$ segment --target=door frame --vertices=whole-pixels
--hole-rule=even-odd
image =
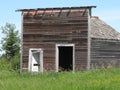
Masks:
[[[56,69],[56,72],[59,72],[59,48],[60,46],[67,47],[73,47],[73,60],[72,58],[73,62],[72,60],[73,64],[72,67],[73,65],[72,69],[74,73],[75,69],[75,44],[56,44],[56,57],[55,55],[56,58],[55,63],[56,67],[55,65]]]
[[[40,52],[40,71],[37,72],[43,72],[43,50],[40,48],[30,48],[29,50],[29,54],[28,67],[28,71],[31,72],[32,72],[32,50],[36,50]]]

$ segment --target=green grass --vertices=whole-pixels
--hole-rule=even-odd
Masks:
[[[19,74],[13,71],[12,72],[7,70],[2,69],[1,71],[0,69],[0,90],[120,90],[120,69],[102,69],[94,70],[79,72],[72,73],[72,72],[53,73],[33,74],[26,73],[20,74]]]

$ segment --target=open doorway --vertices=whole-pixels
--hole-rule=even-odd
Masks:
[[[57,55],[57,69],[58,67],[57,72],[60,71],[58,72],[63,71],[73,71],[74,69],[74,45],[72,44],[69,44],[65,45],[57,45],[57,53],[56,51]]]
[[[28,70],[31,72],[43,72],[43,53],[42,49],[32,48],[29,50],[29,61]]]

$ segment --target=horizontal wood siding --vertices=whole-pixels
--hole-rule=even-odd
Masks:
[[[103,68],[116,67],[120,67],[120,40],[116,40],[104,39],[98,39],[92,38],[91,43],[91,68]]]
[[[43,64],[44,70],[45,71],[55,71],[55,58],[56,52],[55,48],[56,44],[75,44],[75,70],[77,70],[86,69],[87,61],[87,38],[88,30],[87,32],[88,26],[88,14],[86,10],[85,9],[81,9],[81,10],[69,13],[69,16],[67,12],[61,12],[61,14],[57,12],[54,12],[52,17],[50,13],[48,13],[41,17],[42,16],[28,15],[24,14],[24,11],[23,14],[24,18],[23,19],[23,42],[22,65],[22,70],[27,70],[28,66],[28,62],[29,50],[31,48],[42,48],[43,50],[43,60],[44,66]]]

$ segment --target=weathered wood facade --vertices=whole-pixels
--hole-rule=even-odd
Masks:
[[[120,40],[110,39],[103,39],[97,38],[99,39],[95,38],[92,38],[91,43],[91,68],[107,68],[116,67],[120,67]]]
[[[89,28],[89,23],[91,12],[91,8],[96,6],[89,6],[87,7],[81,7],[61,8],[45,8],[33,9],[25,9],[19,10],[17,11],[22,11],[23,22],[22,41],[22,54],[21,67],[21,71],[26,71],[29,69],[30,49],[33,48],[38,48],[42,49],[43,53],[43,70],[41,71],[56,71],[58,72],[60,68],[59,65],[58,54],[61,53],[56,50],[63,46],[65,47],[70,46],[72,47],[72,70],[83,70],[89,68],[89,61],[88,54],[89,56],[88,49],[89,45],[90,45],[88,40],[90,38],[88,34]]]

